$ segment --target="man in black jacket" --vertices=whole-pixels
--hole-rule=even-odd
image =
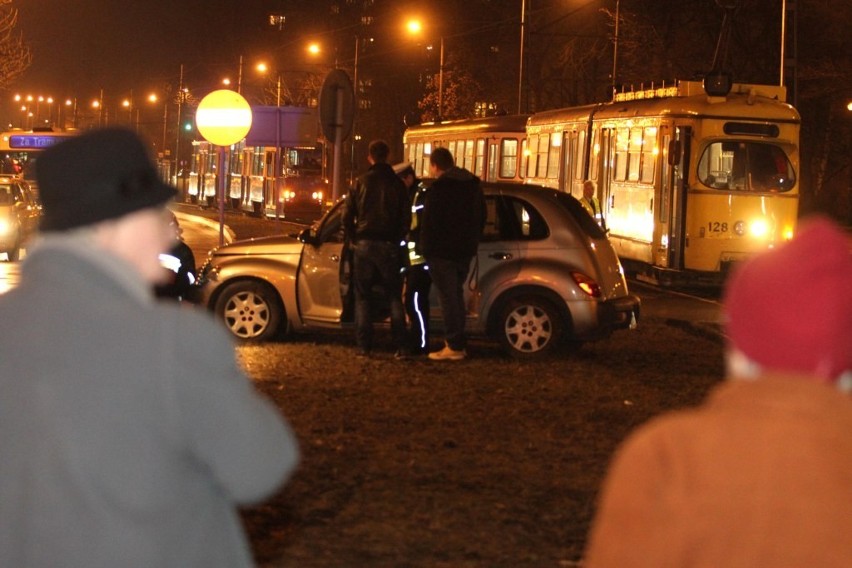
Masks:
[[[464,330],[466,317],[463,287],[467,277],[472,259],[476,254],[486,215],[484,199],[479,178],[463,168],[456,167],[451,153],[445,148],[435,148],[430,157],[430,174],[437,179],[425,194],[418,247],[418,251],[424,256],[442,308],[446,345],[443,349],[429,354],[431,360],[460,360],[466,357],[466,338]]]
[[[372,348],[373,331],[370,299],[373,285],[378,280],[383,286],[389,302],[393,338],[398,350],[397,357],[404,358],[409,351],[406,341],[405,313],[402,302],[402,291],[403,243],[410,225],[411,213],[407,189],[388,163],[389,148],[386,142],[378,140],[370,143],[368,159],[371,165],[368,172],[359,178],[345,200],[343,214],[343,224],[346,238],[353,250],[353,279],[355,287],[355,316],[356,340],[360,356],[369,356]]]

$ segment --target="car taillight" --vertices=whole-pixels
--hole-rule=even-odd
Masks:
[[[572,276],[578,286],[583,292],[592,297],[597,298],[601,296],[601,292],[599,284],[593,279],[579,272],[572,272]]]

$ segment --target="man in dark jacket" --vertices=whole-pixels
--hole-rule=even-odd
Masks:
[[[372,348],[372,319],[370,302],[373,284],[378,279],[383,286],[389,303],[393,338],[398,350],[397,358],[407,357],[405,314],[402,302],[402,291],[403,243],[410,225],[411,211],[406,187],[388,163],[389,147],[384,141],[378,140],[370,143],[368,159],[371,165],[367,173],[358,178],[355,185],[345,199],[343,215],[343,224],[346,238],[353,250],[353,277],[355,288],[355,314],[356,340],[360,356],[369,356]]]
[[[442,310],[446,345],[443,349],[429,354],[431,360],[460,360],[466,357],[466,337],[464,331],[466,316],[463,287],[468,274],[472,258],[476,255],[480,236],[484,227],[486,213],[484,199],[479,178],[463,168],[456,167],[451,153],[445,148],[436,148],[430,156],[430,173],[436,180],[425,195],[418,250],[426,259],[433,283],[437,291]]]

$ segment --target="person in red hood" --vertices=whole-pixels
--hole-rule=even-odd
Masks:
[[[817,566],[824,568],[852,566],[852,349],[852,258],[849,235],[831,221],[820,217],[803,222],[799,234],[791,241],[744,263],[732,275],[725,290],[727,380],[715,388],[702,406],[658,417],[630,436],[617,453],[603,487],[583,567],[790,567]]]

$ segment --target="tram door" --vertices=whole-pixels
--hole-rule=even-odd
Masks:
[[[601,128],[600,133],[600,153],[597,190],[598,196],[603,212],[604,218],[608,217],[611,211],[612,205],[611,187],[614,145],[614,129],[610,128]],[[591,163],[595,163],[591,155],[595,150],[593,145],[590,145],[589,150],[590,159]]]
[[[686,213],[691,132],[691,127],[675,126],[674,131],[674,143],[669,145],[669,153],[668,160],[670,167],[666,192],[670,195],[668,218],[668,253],[667,264],[670,269],[683,269],[686,243]]]
[[[562,148],[563,156],[563,161],[558,182],[558,187],[560,191],[570,194],[572,194],[572,183],[576,150],[576,143],[577,137],[576,132],[566,130],[563,134]]]

